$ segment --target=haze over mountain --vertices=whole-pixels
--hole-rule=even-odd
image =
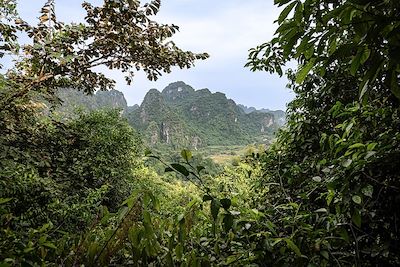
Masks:
[[[273,114],[275,119],[275,123],[279,125],[279,126],[283,126],[286,122],[286,113],[282,110],[273,110],[267,109],[261,108],[263,109],[257,109],[254,107],[248,107],[241,104],[238,104],[239,107],[247,114],[254,112],[269,113]]]
[[[233,101],[220,92],[212,93],[207,89],[196,90],[183,82],[179,81],[170,84],[160,92],[156,89],[149,90],[140,106],[136,105],[128,107],[123,94],[117,90],[98,92],[92,96],[82,96],[83,94],[74,90],[64,89],[60,91],[59,96],[65,103],[55,112],[71,114],[73,110],[79,107],[90,111],[101,108],[121,108],[131,125],[141,133],[148,146],[170,146],[176,148],[186,147],[195,149],[211,145],[243,145],[256,142],[265,142],[270,139],[274,131],[284,123],[285,113],[281,111],[270,111],[266,109],[258,110],[252,107],[248,108]]]
[[[117,108],[122,109],[125,113],[133,110],[139,107],[138,105],[128,107],[127,102],[122,92],[116,90],[104,91],[99,91],[92,95],[87,95],[80,91],[74,89],[66,88],[62,88],[57,93],[57,97],[62,100],[62,105],[57,107],[54,112],[62,115],[63,116],[71,116],[78,109],[86,110],[87,111],[91,111],[103,108]]]

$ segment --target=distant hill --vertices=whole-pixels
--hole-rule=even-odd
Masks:
[[[155,89],[151,89],[145,97],[139,109],[129,113],[128,118],[131,124],[137,129],[142,132],[150,145],[166,144],[175,147],[186,147],[197,148],[202,146],[215,145],[229,145],[246,144],[256,142],[261,142],[265,139],[270,138],[272,134],[277,128],[273,114],[257,112],[246,114],[233,100],[229,99],[221,92],[212,93],[207,89],[196,90],[183,82],[176,82],[169,85],[161,92]]]
[[[242,145],[257,142],[265,142],[270,139],[276,129],[283,124],[282,119],[286,114],[282,111],[257,110],[253,107],[248,108],[233,101],[220,92],[212,93],[207,89],[196,90],[183,82],[176,82],[170,84],[160,92],[156,89],[149,90],[141,105],[128,106],[123,93],[116,90],[106,91],[99,91],[92,96],[88,96],[79,91],[71,89],[59,89],[58,96],[63,102],[62,106],[55,109],[54,113],[64,117],[70,117],[78,109],[89,111],[104,108],[119,108],[128,119],[129,123],[142,134],[143,138],[147,144],[154,147],[161,146],[168,146],[176,148],[186,147],[195,149],[211,145]]]
[[[286,113],[282,110],[278,110],[260,109],[257,110],[255,107],[248,107],[241,104],[238,104],[239,107],[247,114],[254,112],[269,113],[274,115],[275,121],[279,126],[284,126],[282,125],[286,124]]]
[[[132,107],[128,107],[127,102],[122,92],[116,90],[104,91],[99,91],[92,95],[87,95],[80,91],[74,89],[66,88],[58,89],[57,96],[62,101],[62,105],[58,107],[57,106],[53,112],[54,114],[58,114],[64,117],[69,117],[73,115],[77,109],[87,111],[91,111],[96,110],[102,108],[117,108],[122,109],[125,113],[130,112],[140,107],[137,105]]]
[[[252,112],[256,111],[258,110],[254,107],[248,107],[241,104],[238,104],[238,108],[239,107],[247,114],[251,113]]]

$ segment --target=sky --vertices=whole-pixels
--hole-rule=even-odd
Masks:
[[[172,39],[180,48],[194,52],[206,52],[210,54],[210,58],[204,61],[197,61],[194,68],[182,70],[174,68],[170,74],[165,74],[154,82],[148,81],[144,73],[137,73],[133,82],[130,86],[126,85],[123,74],[118,71],[102,71],[117,82],[116,89],[123,92],[129,105],[140,104],[149,89],[154,88],[161,90],[171,83],[177,81],[183,81],[196,89],[208,88],[212,92],[220,91],[237,103],[258,108],[285,109],[286,105],[294,96],[293,92],[286,88],[287,78],[263,72],[252,72],[244,66],[246,62],[249,49],[271,39],[277,26],[272,22],[278,17],[280,10],[273,5],[273,1],[269,0],[162,0],[160,12],[154,18],[157,22],[178,25],[181,29]],[[81,6],[82,0],[56,0],[56,13],[59,20],[66,22],[82,22],[85,14]],[[34,23],[45,0],[18,0],[18,9],[21,17],[30,23]],[[87,0],[91,3],[100,5],[103,0]]]

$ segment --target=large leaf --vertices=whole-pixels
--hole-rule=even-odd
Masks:
[[[0,205],[4,204],[12,200],[12,198],[0,198]]]
[[[284,21],[297,3],[298,2],[294,2],[292,3],[287,6],[286,7],[281,13],[278,19],[279,24],[280,23]]]
[[[204,202],[209,201],[213,199],[214,198],[209,195],[203,195],[203,200]]]
[[[180,164],[175,163],[171,164],[171,166],[172,168],[180,173],[185,176],[189,176],[189,172],[190,173],[185,166],[184,166]]]
[[[231,200],[227,198],[223,198],[225,199],[221,199],[220,202],[222,206],[225,210],[228,210],[230,208],[231,204]]]
[[[296,83],[298,83],[299,84],[303,82],[310,71],[314,66],[316,61],[316,58],[312,58],[303,66],[297,74],[296,77]]]
[[[352,196],[352,201],[356,203],[357,204],[361,204],[362,202],[362,200],[360,196],[356,195]]]
[[[190,150],[184,149],[181,151],[181,155],[183,159],[185,159],[186,162],[190,161],[192,158],[192,152]]]
[[[219,200],[214,198],[211,202],[210,204],[211,214],[214,220],[216,220],[218,216],[219,211],[221,206],[221,204]]]
[[[358,227],[361,227],[362,220],[361,219],[361,215],[359,210],[355,210],[353,213],[352,218],[353,223]]]
[[[290,239],[288,238],[286,238],[284,239],[288,247],[289,248],[295,252],[298,257],[301,257],[302,254],[301,254],[300,250],[296,244]]]
[[[223,223],[224,229],[227,232],[232,228],[234,219],[232,215],[228,213],[224,215]]]

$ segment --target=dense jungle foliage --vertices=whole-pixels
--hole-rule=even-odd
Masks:
[[[135,0],[120,1],[105,0],[102,8],[83,3],[87,12],[86,23],[77,25],[62,24],[55,19],[53,0],[43,7],[39,25],[31,26],[18,17],[14,0],[0,0],[0,57],[11,53],[23,56],[16,66],[0,76],[0,266],[326,266],[400,266],[400,208],[400,116],[399,112],[400,34],[400,3],[396,0],[274,0],[283,9],[277,20],[278,28],[272,40],[251,50],[247,66],[254,70],[276,72],[283,76],[284,63],[295,60],[299,65],[298,70],[286,72],[296,97],[288,106],[287,124],[277,135],[276,140],[269,148],[252,151],[234,165],[212,175],[189,150],[183,149],[179,158],[172,163],[145,149],[135,130],[114,110],[85,113],[63,122],[45,113],[44,101],[56,104],[55,89],[65,87],[80,89],[90,93],[97,89],[108,89],[114,82],[90,69],[100,64],[126,71],[129,83],[132,69],[143,68],[153,80],[163,71],[169,72],[171,66],[190,67],[195,59],[204,59],[208,55],[185,52],[176,47],[164,44],[165,38],[171,37],[177,26],[158,25],[148,17],[157,13],[161,2],[156,0],[142,6]],[[34,44],[22,46],[17,42],[17,32],[27,32]],[[159,175],[152,168],[151,160],[165,165],[165,175]]]

